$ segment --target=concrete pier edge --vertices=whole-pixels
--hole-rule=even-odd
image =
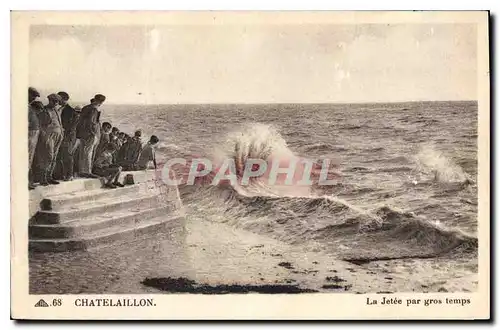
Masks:
[[[62,252],[72,250],[84,250],[97,247],[101,244],[108,245],[116,241],[134,239],[141,235],[145,235],[163,230],[167,230],[173,226],[183,226],[183,218],[179,212],[179,207],[182,203],[178,199],[177,187],[164,185],[159,181],[155,180],[157,173],[153,170],[123,172],[118,180],[123,183],[126,176],[131,175],[134,183],[121,188],[113,189],[104,189],[102,179],[79,178],[68,182],[61,181],[59,185],[39,186],[30,192],[29,211],[30,218],[28,222],[29,234],[29,251],[44,252]]]

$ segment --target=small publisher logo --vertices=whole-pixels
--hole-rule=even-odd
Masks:
[[[46,300],[41,299],[33,306],[36,307],[49,307],[49,304],[46,304],[48,303],[44,301]]]

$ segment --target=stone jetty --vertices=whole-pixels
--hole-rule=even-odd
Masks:
[[[123,172],[119,180],[125,184],[124,178],[128,175],[133,177],[133,183],[117,189],[103,189],[101,179],[77,179],[72,181],[44,187],[38,187],[30,192],[29,247],[30,251],[43,252],[61,252],[71,250],[85,250],[97,247],[110,245],[120,242],[138,239],[149,234],[170,229],[175,226],[184,226],[184,218],[182,214],[182,204],[179,197],[177,187],[162,185],[159,180],[155,180],[155,172],[149,171]]]

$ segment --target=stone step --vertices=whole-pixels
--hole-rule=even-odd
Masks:
[[[47,211],[59,211],[70,204],[73,205],[81,203],[81,202],[92,203],[102,199],[112,198],[117,196],[121,196],[132,193],[137,193],[140,191],[141,185],[137,184],[132,185],[117,189],[100,189],[86,190],[62,194],[50,195],[43,199],[40,203],[40,209]]]
[[[91,248],[95,248],[101,245],[108,245],[118,241],[130,241],[147,234],[162,232],[170,230],[178,226],[183,226],[183,216],[161,216],[147,220],[138,224],[132,223],[125,226],[118,225],[89,233],[77,238],[45,239],[29,239],[29,250],[35,252],[62,252],[72,250],[86,250]]]
[[[59,185],[42,186],[38,185],[35,189],[30,191],[30,198],[32,197],[36,198],[37,195],[41,195],[46,196],[56,194],[62,194],[75,192],[85,190],[92,190],[101,188],[103,184],[103,179],[76,178],[72,181],[60,181]],[[122,172],[119,179],[119,182],[123,183],[125,176],[130,174],[134,177],[134,181],[136,184],[155,180],[155,170],[145,170],[143,171],[130,171]]]
[[[34,189],[29,191],[29,215],[31,219],[40,209],[40,204],[42,200],[51,196],[69,194],[76,192],[83,191],[96,190],[102,188],[103,183],[103,179],[74,178],[76,179],[72,181],[60,181],[60,184],[56,185],[42,186],[38,186]],[[160,175],[160,171],[157,175],[154,170],[145,170],[143,171],[129,171],[121,173],[119,180],[123,183],[125,177],[130,174],[133,176],[135,184],[148,182],[150,183],[154,183],[156,177]]]
[[[91,232],[114,226],[126,226],[134,224],[139,224],[152,218],[158,217],[163,215],[166,216],[174,211],[172,207],[159,207],[155,208],[140,208],[121,210],[107,213],[84,219],[71,221],[63,224],[37,224],[29,226],[29,239],[50,239],[69,238],[80,237]]]
[[[103,214],[119,210],[134,209],[134,208],[143,207],[152,208],[159,207],[166,204],[161,199],[158,193],[153,192],[151,193],[132,193],[120,196],[114,196],[110,198],[101,199],[97,201],[87,202],[83,202],[72,205],[66,205],[57,211],[50,211],[44,210],[38,211],[30,221],[30,225],[39,224],[52,224],[65,223],[69,221],[80,219],[89,218],[99,214]]]
[[[119,182],[123,183],[126,175],[130,174],[133,176],[135,184],[140,183],[142,183],[150,181],[154,181],[156,178],[161,179],[161,172],[160,170],[156,171],[158,172],[156,175],[155,170],[144,170],[140,171],[130,171],[122,172],[120,175]]]
[[[102,183],[100,179],[77,178],[72,181],[60,181],[60,184],[56,185],[41,186],[39,185],[33,190],[29,191],[30,197],[35,196],[41,194],[45,196],[53,194],[60,194],[69,193],[77,191],[98,189],[102,187]]]

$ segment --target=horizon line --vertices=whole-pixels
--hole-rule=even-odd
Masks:
[[[296,104],[300,105],[311,104],[376,104],[390,104],[413,103],[440,102],[478,102],[478,99],[463,99],[461,100],[424,100],[402,101],[380,101],[346,102],[212,102],[199,102],[171,103],[125,103],[105,102],[104,105],[287,105]],[[88,104],[89,102],[74,101],[71,103],[77,103]]]

